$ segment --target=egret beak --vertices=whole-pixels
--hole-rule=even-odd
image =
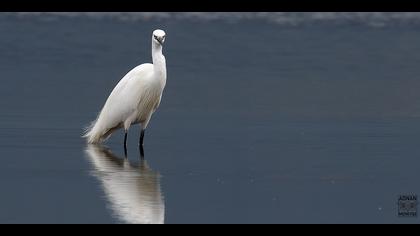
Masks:
[[[157,38],[157,41],[162,45],[163,45],[164,39],[165,38]]]

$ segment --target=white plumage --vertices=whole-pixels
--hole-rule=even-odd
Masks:
[[[87,143],[99,143],[105,140],[115,131],[121,128],[125,129],[125,135],[124,146],[126,143],[127,133],[131,125],[140,123],[142,127],[141,144],[143,144],[143,136],[152,115],[159,106],[164,88],[166,84],[166,61],[162,51],[162,46],[165,39],[165,32],[162,30],[154,30],[152,36],[152,54],[153,64],[147,63],[139,65],[126,74],[115,87],[106,101],[98,117],[87,130],[83,137],[87,138]]]

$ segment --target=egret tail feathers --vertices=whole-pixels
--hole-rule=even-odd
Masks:
[[[100,119],[100,115],[96,120],[91,123],[85,130],[85,132],[83,136],[82,137],[87,139],[88,144],[97,144],[101,143],[105,141],[110,137],[112,133],[119,129],[123,127],[123,126],[122,122],[113,127],[109,127],[109,125],[102,124],[103,119]]]
[[[97,144],[102,142],[102,136],[100,132],[98,132],[98,119],[96,119],[87,127],[86,128],[82,137],[87,139],[87,143],[92,144]]]

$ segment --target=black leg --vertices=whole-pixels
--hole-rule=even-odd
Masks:
[[[144,159],[144,136],[145,130],[142,129],[141,131],[139,143],[139,147],[140,151],[141,159]]]
[[[127,132],[125,132],[124,141],[124,152],[126,159],[127,157]]]
[[[144,159],[144,149],[142,145],[141,144],[139,148],[140,150],[140,158],[143,159]]]
[[[144,138],[145,130],[142,129],[141,131],[139,145],[141,148],[144,144]]]

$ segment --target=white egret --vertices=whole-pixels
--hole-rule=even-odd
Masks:
[[[129,129],[132,124],[141,124],[141,130],[139,143],[141,150],[143,150],[144,134],[152,115],[159,106],[164,88],[166,84],[166,60],[162,53],[162,49],[166,34],[163,30],[158,29],[153,31],[152,38],[152,56],[153,64],[149,63],[142,64],[129,71],[118,83],[110,94],[97,118],[86,131],[83,137],[87,138],[87,143],[96,144],[105,141],[115,131],[123,127],[125,134],[124,139],[124,147],[126,151],[127,134]]]

